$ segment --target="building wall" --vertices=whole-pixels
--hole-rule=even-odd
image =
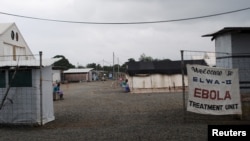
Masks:
[[[52,73],[53,78],[53,82],[61,82],[61,70],[53,70],[53,75]]]
[[[250,55],[250,34],[246,34],[242,33],[244,34],[232,34],[232,53],[234,53],[235,54],[233,58],[233,68],[238,68],[239,70],[239,76],[241,91],[241,93],[250,93]]]
[[[232,53],[250,53],[250,34],[232,34]]]
[[[42,67],[42,99],[43,97],[42,103],[43,113],[42,120],[43,124],[45,124],[54,120],[55,120],[54,112],[53,97],[53,86],[52,82],[53,78],[52,77],[53,73],[52,70],[52,66]],[[40,69],[37,69],[33,70],[33,75],[35,75],[35,77],[34,77],[36,81],[34,82],[38,88],[39,88],[40,80]],[[37,91],[41,89],[35,89],[37,94],[38,92],[39,96],[37,99],[37,105],[39,110],[40,110],[41,105],[38,105],[40,104],[40,90],[39,92]],[[37,122],[39,122],[41,121],[40,112],[41,111],[37,111]]]
[[[250,64],[249,66],[250,60],[250,55],[249,57],[250,49],[250,34],[241,34],[233,33],[231,34],[224,34],[220,36],[216,37],[215,43],[216,59],[216,66],[218,67],[231,68],[237,68],[239,69],[239,73],[240,89],[241,93],[250,93]],[[229,54],[225,54],[220,52],[230,53]]]
[[[85,73],[67,73],[65,74],[64,75],[64,80],[68,81],[69,82],[76,82],[87,81],[88,75]]]
[[[93,81],[93,75],[92,71],[89,71],[87,75],[87,81]]]
[[[224,35],[216,37],[215,42],[216,61],[216,65],[217,67],[232,68],[232,60],[229,56],[228,58],[229,55],[225,53],[231,53],[232,51],[232,46],[231,35],[229,34],[224,34]]]
[[[0,35],[0,56],[5,56],[7,57],[0,57],[0,61],[6,60],[10,61],[11,60],[17,60],[19,59],[17,57],[9,56],[8,58],[7,55],[32,55],[32,53],[24,39],[22,35],[18,29],[15,25],[14,23],[9,29],[4,32],[4,34]],[[34,56],[22,56],[19,60],[24,60],[35,59]],[[12,37],[12,33],[13,31],[13,35]]]
[[[93,78],[92,73],[92,71],[88,71],[90,72],[85,72],[71,73],[65,73],[63,74],[64,80],[64,81],[73,82],[80,82],[87,81],[89,81],[87,82],[92,81],[92,76]]]

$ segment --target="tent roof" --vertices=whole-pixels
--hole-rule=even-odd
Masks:
[[[27,60],[11,61],[0,61],[0,67],[11,67],[15,66],[26,67],[39,67],[40,65],[40,60],[33,59],[31,60]],[[50,66],[56,62],[62,59],[63,58],[54,58],[50,59],[43,59],[42,61],[42,65],[43,67],[48,66]]]
[[[212,40],[213,40],[219,35],[227,33],[250,33],[250,27],[226,27],[216,32],[208,34],[202,35],[202,37],[212,37],[211,41]]]
[[[129,62],[128,64],[127,73],[132,76],[138,74],[175,74],[181,74],[181,61],[172,61],[166,60],[168,61],[163,61],[145,62]],[[187,64],[194,64],[207,65],[207,64],[203,59],[201,60],[185,60],[184,62],[185,67],[186,65]],[[186,74],[186,69],[185,72]]]
[[[94,69],[92,68],[83,68],[79,69],[69,69],[63,72],[66,73],[86,73]]]

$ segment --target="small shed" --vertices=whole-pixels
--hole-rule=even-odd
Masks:
[[[71,82],[82,82],[86,81],[89,82],[93,80],[92,76],[92,72],[93,68],[77,68],[73,69],[69,69],[63,72],[64,81]]]
[[[0,124],[45,124],[55,119],[54,114],[53,100],[52,95],[53,91],[52,84],[52,64],[61,58],[56,59],[48,59],[42,61],[42,66],[40,66],[40,60],[30,60],[8,61],[0,61],[0,75],[1,79],[0,84]]]
[[[127,74],[126,78],[128,79],[128,83],[131,91],[131,93],[151,93],[164,92],[177,91],[181,91],[182,89],[182,78],[181,61],[172,61],[169,60],[165,61],[143,62],[129,62],[127,65]],[[205,61],[203,60],[186,60],[185,59],[184,64],[198,64],[207,65]],[[187,87],[187,77],[185,74],[184,79],[185,84]],[[186,69],[184,73],[186,74]]]
[[[211,40],[215,40],[216,63],[217,68],[218,67],[233,68],[237,68],[239,69],[239,73],[240,89],[241,93],[249,93],[250,91],[250,64],[249,66],[250,58],[250,27],[225,27],[225,28],[210,34],[203,35],[203,37],[212,37]]]

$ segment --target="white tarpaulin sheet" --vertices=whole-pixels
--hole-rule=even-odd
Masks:
[[[241,105],[240,93],[239,88],[239,84],[238,69],[233,69],[217,68],[198,65],[187,65],[188,81],[189,92],[188,97],[187,107],[187,111],[203,114],[221,115],[236,114],[242,114]]]

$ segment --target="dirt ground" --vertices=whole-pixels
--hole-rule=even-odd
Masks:
[[[58,100],[54,101],[55,120],[46,124],[41,127],[0,127],[0,140],[9,141],[7,140],[44,141],[50,140],[57,141],[80,140],[89,141],[158,141],[207,141],[207,126],[210,124],[250,124],[250,120],[241,120],[237,117],[233,116],[207,116],[184,112],[183,107],[182,93],[159,93],[135,94],[125,93],[120,86],[112,85],[113,81],[107,81],[89,82],[62,84],[61,87],[64,93],[64,100]]]

